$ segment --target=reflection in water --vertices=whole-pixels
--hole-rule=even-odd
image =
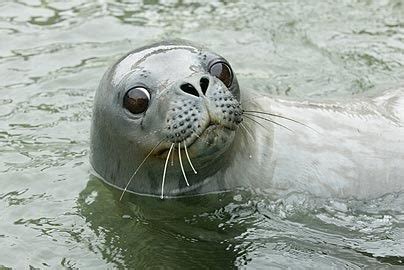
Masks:
[[[96,178],[91,178],[86,187],[80,194],[78,201],[80,212],[99,238],[100,237],[104,240],[95,248],[100,250],[106,260],[115,263],[116,265],[137,268],[163,267],[186,269],[201,266],[220,269],[232,268],[238,258],[243,256],[245,251],[237,249],[237,238],[245,232],[247,224],[231,221],[235,218],[230,211],[235,211],[235,209],[229,209],[233,200],[233,194],[209,195],[191,198],[162,200],[158,198],[141,197],[128,193],[120,203],[120,192],[105,185]]]
[[[331,264],[337,267],[356,267],[368,264],[377,265],[402,265],[404,257],[401,244],[404,240],[400,232],[403,220],[394,213],[403,212],[404,193],[387,195],[381,198],[367,201],[326,199],[314,197],[308,194],[293,193],[273,201],[268,194],[256,194],[246,191],[179,199],[165,199],[142,197],[130,194],[119,203],[120,192],[105,184],[95,177],[91,177],[85,189],[81,192],[77,203],[79,212],[98,239],[89,249],[101,253],[104,260],[117,266],[140,268],[165,266],[169,268],[192,268],[200,266],[222,269],[248,265],[253,268],[265,265],[273,267],[292,264],[308,267],[314,266],[327,267]]]

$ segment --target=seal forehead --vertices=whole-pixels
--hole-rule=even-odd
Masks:
[[[121,60],[115,65],[115,68],[112,81],[115,86],[129,73],[135,69],[144,69],[151,70],[160,74],[164,74],[168,77],[176,77],[185,73],[190,73],[191,69],[201,65],[197,57],[196,57],[199,50],[193,46],[181,45],[160,45],[135,51],[129,54]]]

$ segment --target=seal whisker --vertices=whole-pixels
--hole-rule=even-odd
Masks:
[[[161,199],[165,198],[164,197],[164,187],[166,174],[168,162],[170,157],[170,155],[174,146],[174,143],[172,143],[169,150],[165,163],[164,169],[163,171],[163,175],[161,187]]]
[[[294,119],[280,115],[279,115],[272,113],[260,111],[249,110],[245,110],[242,112],[246,113],[250,113],[248,114],[255,113],[260,114],[267,115],[280,118],[294,122],[306,127],[318,133],[319,133],[318,131],[306,124]]]
[[[145,162],[153,152],[163,141],[162,139],[156,146],[155,145],[152,149],[148,154],[143,160],[137,168],[130,178],[121,195],[119,200],[121,201],[124,195],[124,194],[129,186],[132,180],[137,173]]]
[[[252,118],[247,115],[244,114],[243,116],[248,119],[254,122],[259,125],[265,129],[267,128],[259,122]]]
[[[181,155],[180,148],[180,141],[178,144],[178,153],[180,165],[184,178],[186,182],[187,186],[189,186],[189,183],[183,167]]]
[[[251,135],[250,131],[246,128],[247,127],[242,124],[244,123],[240,123],[240,127],[244,129],[242,130],[245,130],[247,134],[251,137],[252,141],[255,142],[254,138],[252,134]]]
[[[187,147],[184,141],[184,147],[185,151],[189,164],[191,167],[195,175],[196,173],[197,175],[197,172],[194,167],[192,163],[187,150]]]
[[[259,116],[252,114],[244,113],[243,115],[247,118],[254,121],[254,122],[259,123],[252,118],[253,117],[254,117],[267,121],[284,128],[292,132],[294,132],[293,130],[283,125],[272,120],[268,119],[264,117]],[[263,127],[265,128],[264,125]]]
[[[246,116],[248,115],[242,115],[249,120],[250,120],[257,124],[258,125],[259,125],[264,128],[266,129],[266,127],[262,124],[256,120],[253,119],[253,118]]]

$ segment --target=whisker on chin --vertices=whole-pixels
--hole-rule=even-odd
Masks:
[[[246,127],[246,126],[243,125],[243,123],[240,123],[240,127],[244,129],[242,130],[245,130],[247,134],[251,137],[252,141],[255,142],[255,140],[253,136],[250,132]]]
[[[174,143],[171,144],[168,154],[167,155],[167,156],[164,167],[162,182],[161,189],[161,199],[164,199],[164,187],[166,174],[168,162],[170,157],[170,155],[174,146]]]
[[[180,166],[185,180],[187,185],[188,187],[189,185],[189,183],[183,167],[181,155],[180,148],[180,143],[178,143],[178,154]]]
[[[187,147],[184,141],[184,147],[185,151],[188,161],[188,162],[192,169],[195,175],[196,173],[197,175],[197,172],[194,167],[192,163],[187,150]]]
[[[280,118],[291,121],[295,123],[299,124],[308,128],[318,133],[320,133],[319,132],[310,126],[297,120],[287,117],[280,115],[279,115],[272,113],[260,111],[252,110],[245,110],[242,112],[251,114],[254,113],[261,114],[271,116]]]
[[[253,114],[245,113],[243,114],[246,118],[250,119],[250,120],[255,122],[265,128],[265,126],[264,126],[260,123],[251,117],[254,117],[267,121],[284,128],[292,132],[294,132],[293,130],[283,125],[272,120],[268,119],[267,118],[255,115]]]
[[[119,200],[121,201],[131,182],[134,177],[140,169],[141,167],[153,152],[163,141],[162,139],[156,146],[155,145],[152,149],[148,154],[143,160],[137,168],[130,178],[121,195]]]

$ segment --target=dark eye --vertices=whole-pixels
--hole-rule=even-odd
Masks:
[[[145,88],[141,87],[136,87],[127,91],[124,98],[123,102],[123,106],[133,114],[137,114],[142,113],[147,110],[150,99],[150,95],[148,91]]]
[[[209,72],[212,75],[218,78],[219,79],[228,87],[232,84],[233,78],[233,74],[231,69],[228,64],[227,64],[223,62],[216,62],[210,67]]]

